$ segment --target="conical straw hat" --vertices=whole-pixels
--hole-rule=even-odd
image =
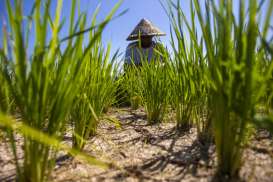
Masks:
[[[139,23],[134,29],[130,35],[129,35],[127,39],[128,41],[132,40],[136,40],[139,38],[139,34],[141,37],[146,36],[162,36],[167,35],[164,32],[160,31],[160,29],[153,25],[150,21],[146,19],[142,19]]]

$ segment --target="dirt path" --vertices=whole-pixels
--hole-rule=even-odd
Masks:
[[[121,128],[117,128],[113,123],[105,122],[98,127],[98,135],[88,141],[85,151],[98,158],[104,161],[111,162],[120,167],[120,169],[113,168],[109,169],[103,169],[63,157],[59,159],[52,175],[51,181],[151,181],[210,181],[213,177],[216,167],[215,147],[212,145],[202,145],[196,138],[196,130],[194,129],[185,133],[178,133],[175,129],[175,123],[171,122],[150,126],[147,123],[143,110],[132,111],[127,108],[121,109],[112,109],[108,115],[117,119],[121,122]],[[245,152],[244,157],[246,161],[241,171],[240,175],[243,181],[273,181],[273,149],[272,138],[265,132],[260,132],[253,140]],[[1,154],[0,163],[4,162],[4,168],[0,168],[0,181],[4,179],[12,179],[7,177],[14,173],[14,167],[12,164],[12,159],[2,143],[0,149]],[[69,134],[65,137],[67,142],[71,142],[71,137]]]

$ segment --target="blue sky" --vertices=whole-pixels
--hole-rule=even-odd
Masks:
[[[125,0],[117,12],[122,12],[123,10],[128,9],[128,12],[124,15],[114,20],[108,25],[103,33],[103,41],[106,45],[107,42],[112,42],[112,49],[115,50],[119,48],[123,51],[125,50],[128,43],[126,40],[127,37],[139,21],[143,18],[147,18],[163,31],[167,33],[167,36],[161,38],[163,43],[168,46],[170,38],[169,26],[169,20],[160,3],[159,0]],[[101,4],[101,7],[98,19],[101,20],[105,17],[112,8],[119,0],[80,0],[81,10],[83,11],[87,11],[90,18],[98,4]],[[69,17],[70,13],[71,0],[63,0],[63,5],[62,18],[66,20],[66,23],[61,33],[60,32],[60,37],[65,37],[67,34]],[[5,0],[0,0],[0,30],[2,30],[3,21],[6,17],[5,10]],[[183,10],[186,16],[190,16],[190,0],[180,0]],[[29,14],[30,11],[33,4],[34,0],[24,0],[24,5],[23,9],[25,15]],[[55,8],[58,0],[52,0],[51,10],[53,14]],[[35,36],[31,36],[30,42],[34,42]],[[237,0],[236,0],[234,8],[237,9]],[[0,46],[2,41],[2,35],[0,38]],[[91,18],[88,19],[91,21]]]
[[[161,38],[162,42],[167,45],[169,44],[170,35],[169,31],[170,27],[168,18],[159,1],[160,0],[124,0],[122,4],[117,13],[121,12],[128,9],[128,12],[122,16],[114,20],[108,25],[103,33],[103,41],[106,45],[107,42],[112,42],[112,47],[113,51],[119,48],[121,51],[125,51],[126,47],[129,42],[126,39],[133,29],[142,18],[147,18],[154,24],[167,34],[167,36]],[[89,19],[91,22],[91,16],[96,8],[99,4],[101,5],[100,10],[98,17],[99,20],[103,20],[103,19],[109,12],[119,0],[80,0],[81,11],[87,11],[90,18]],[[65,37],[67,34],[68,25],[70,13],[71,0],[63,0],[64,4],[63,5],[62,18],[66,20],[67,23],[60,34],[61,37]],[[3,20],[6,18],[5,7],[5,0],[0,0],[0,14],[1,22],[0,27],[2,31]],[[29,14],[31,10],[33,4],[35,0],[24,0],[24,4],[23,10],[25,15]],[[187,15],[189,15],[189,4],[190,0],[181,0],[183,6]],[[52,0],[51,10],[53,14],[58,0]],[[35,36],[30,37],[30,42],[34,42]]]

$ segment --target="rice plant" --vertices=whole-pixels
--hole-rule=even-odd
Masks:
[[[12,98],[8,88],[7,82],[6,81],[2,75],[0,77],[1,86],[0,91],[0,112],[5,113],[10,113],[11,111],[12,102]],[[0,69],[3,70],[2,66],[4,65],[0,65]],[[1,59],[0,61],[1,63]]]
[[[161,58],[156,56],[155,57],[150,63],[144,59],[143,58],[142,65],[142,66],[140,70],[140,84],[139,82],[140,93],[144,107],[147,113],[147,116],[148,122],[153,123],[157,123],[163,121],[166,111],[168,103],[169,93],[169,83],[168,70],[164,64],[163,63],[167,60],[167,56],[162,55],[165,57]]]
[[[255,76],[256,80],[255,89],[257,93],[255,99],[256,106],[254,120],[253,122],[257,128],[265,129],[273,133],[273,121],[272,117],[273,109],[273,89],[272,85],[273,69],[273,47],[272,40],[273,35],[271,30],[271,36],[267,28],[263,28],[266,31],[260,32],[260,37],[261,43],[258,49],[257,56],[260,61],[256,63],[256,74]],[[264,26],[269,28],[270,24],[267,20]],[[273,4],[272,2],[268,8],[272,8]],[[269,14],[266,18],[270,18]],[[271,15],[272,17],[272,12]],[[272,26],[271,29],[272,31]]]
[[[122,85],[124,92],[125,93],[126,93],[129,100],[131,106],[133,110],[136,110],[141,105],[141,101],[139,85],[140,78],[139,71],[139,67],[138,69],[135,65],[131,65],[131,66],[126,68],[125,73],[123,77]]]
[[[203,39],[198,40],[197,30],[195,26],[195,13],[191,5],[191,18],[190,16],[191,24],[186,18],[183,12],[179,0],[177,3],[169,2],[168,5],[168,9],[162,4],[170,20],[171,26],[171,42],[172,50],[174,54],[171,62],[170,77],[172,88],[171,86],[172,94],[172,104],[176,112],[176,120],[178,128],[186,130],[190,129],[195,123],[199,136],[209,136],[210,124],[208,118],[208,101],[207,97],[208,93],[208,86],[206,76],[206,72],[208,68],[203,48]],[[187,35],[192,35],[190,42],[186,40]]]
[[[257,41],[259,32],[257,18],[260,14],[257,1],[253,0],[249,0],[247,8],[244,1],[239,1],[239,19],[234,18],[233,1],[205,1],[205,11],[201,11],[201,1],[195,0],[191,4],[191,21],[187,20],[180,7],[179,0],[176,4],[170,1],[169,4],[175,8],[170,10],[170,16],[172,25],[178,44],[178,48],[172,45],[175,55],[175,59],[180,59],[181,65],[187,68],[181,70],[180,79],[187,78],[188,83],[184,83],[188,87],[179,89],[182,95],[184,91],[191,88],[191,81],[196,89],[185,98],[197,95],[194,100],[198,103],[206,102],[207,108],[208,120],[204,128],[210,128],[210,117],[213,124],[213,128],[216,145],[218,161],[218,170],[220,174],[226,174],[230,176],[236,176],[242,164],[242,154],[248,135],[248,126],[253,119],[253,113],[258,92],[256,91],[257,81],[257,62],[261,61],[256,51],[258,43]],[[262,31],[264,35],[267,32],[272,12],[272,1],[270,1],[266,14],[266,20]],[[183,33],[183,20],[190,38],[189,47],[185,42],[185,37]],[[201,36],[203,40],[199,43],[196,31],[199,25],[202,32]],[[193,69],[192,65],[188,66],[190,62],[195,62],[194,65],[199,65]],[[198,24],[195,24],[195,15],[197,15]],[[196,112],[201,109],[197,103]],[[203,54],[203,42],[204,44],[205,54]],[[189,74],[194,72],[193,77]],[[204,78],[200,80],[200,75]],[[175,16],[173,12],[177,12]]]
[[[258,33],[258,28],[257,17],[259,13],[258,4],[256,0],[251,0],[247,1],[248,7],[244,6],[247,4],[243,1],[235,2],[239,4],[239,16],[238,20],[234,19],[233,1],[219,1],[217,6],[216,1],[206,1],[206,12],[201,11],[199,0],[194,0],[194,4],[204,39],[209,67],[209,73],[212,84],[209,97],[211,103],[210,107],[212,110],[212,119],[215,138],[218,163],[218,170],[220,174],[225,174],[232,177],[237,175],[242,164],[242,155],[245,144],[247,140],[248,128],[248,123],[252,120],[253,116],[254,104],[253,100],[255,75],[254,65],[257,60],[256,53]],[[272,12],[270,8],[267,11]]]
[[[20,119],[23,124],[40,131],[51,137],[59,139],[63,136],[67,116],[73,105],[74,98],[79,89],[77,82],[79,81],[79,76],[83,68],[82,63],[87,57],[92,47],[95,46],[94,42],[98,39],[102,31],[113,15],[119,4],[118,3],[103,22],[97,26],[97,31],[89,40],[85,48],[82,47],[82,42],[85,32],[94,28],[86,29],[83,25],[78,29],[78,23],[74,23],[76,0],[72,1],[69,35],[65,39],[60,39],[59,34],[62,24],[60,19],[63,0],[58,1],[54,17],[50,13],[51,0],[44,1],[36,0],[34,4],[32,13],[29,17],[35,28],[35,38],[34,49],[30,55],[27,54],[28,41],[31,31],[23,26],[24,22],[24,17],[22,11],[23,1],[15,0],[14,8],[12,8],[10,1],[6,0],[6,6],[8,17],[8,25],[10,29],[10,36],[6,35],[4,39],[7,43],[2,44],[11,46],[11,54],[1,48],[1,78],[7,86],[21,119]],[[46,145],[27,135],[23,135],[24,139],[23,151],[24,155],[23,164],[19,163],[17,153],[17,149],[14,138],[14,134],[9,130],[7,130],[16,163],[17,180],[22,181],[46,181],[53,167],[56,156],[56,152],[50,145]],[[64,40],[69,40],[67,44],[61,50],[60,45]],[[1,97],[7,99],[6,92],[1,92]],[[79,17],[78,19],[81,23],[83,15],[79,11]],[[1,102],[1,109],[4,105]],[[46,38],[50,38],[48,42]],[[40,13],[43,6],[43,11]]]
[[[171,36],[172,40],[171,41],[172,49],[174,53],[174,59],[170,65],[171,69],[170,75],[171,83],[171,93],[171,98],[172,104],[175,109],[176,113],[176,117],[177,127],[180,129],[189,129],[192,125],[191,118],[193,106],[193,102],[194,88],[192,76],[193,61],[191,55],[192,57],[192,51],[191,54],[185,45],[184,33],[181,28],[182,24],[180,15],[177,20],[171,10],[167,13],[169,13],[169,18],[171,22],[172,28]],[[175,44],[175,39],[177,42],[177,48]]]
[[[84,63],[84,68],[83,72],[80,77],[80,81],[78,83],[81,88],[75,100],[75,104],[71,113],[71,117],[73,124],[73,147],[81,150],[84,146],[86,141],[90,136],[94,136],[96,133],[97,126],[102,115],[104,111],[115,102],[115,94],[117,89],[118,83],[115,79],[116,79],[118,71],[117,70],[117,66],[114,62],[115,56],[109,61],[110,46],[108,46],[106,52],[103,48],[99,39],[95,45],[94,49],[91,50]]]

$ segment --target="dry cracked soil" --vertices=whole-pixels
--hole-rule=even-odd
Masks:
[[[177,132],[174,122],[171,115],[167,117],[166,122],[154,125],[149,125],[146,120],[146,116],[143,109],[133,110],[129,108],[112,108],[107,112],[107,117],[114,118],[121,124],[119,125],[113,122],[105,121],[100,123],[96,136],[91,138],[88,141],[84,151],[100,160],[110,162],[113,166],[106,169],[90,165],[83,161],[70,158],[64,153],[60,152],[53,172],[49,180],[59,182],[81,181],[85,182],[94,181],[127,181],[131,182],[154,181],[216,181],[224,181],[224,177],[220,178],[215,178],[216,166],[216,156],[214,144],[205,144],[198,141],[195,127],[186,132]],[[273,182],[273,140],[272,135],[265,131],[258,131],[251,139],[243,155],[243,166],[239,174],[240,178],[233,180],[240,181]],[[15,181],[15,169],[13,157],[6,140],[0,142],[0,181]],[[71,131],[67,131],[63,141],[71,146]],[[17,136],[17,146],[22,145],[22,137]],[[18,155],[23,158],[22,154]]]

